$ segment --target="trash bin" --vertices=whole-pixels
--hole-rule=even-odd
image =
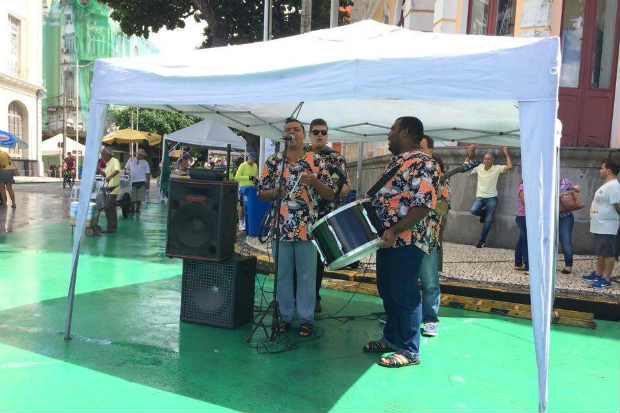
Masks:
[[[246,231],[249,236],[258,236],[260,231],[260,226],[263,216],[270,207],[272,203],[264,202],[258,199],[256,186],[245,186],[240,188],[241,195],[244,197],[244,207],[246,226]]]

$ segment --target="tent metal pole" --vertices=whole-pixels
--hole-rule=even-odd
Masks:
[[[74,298],[75,294],[75,289],[77,272],[78,260],[74,260],[71,275],[68,297],[68,300],[67,307],[68,305],[64,339],[65,340],[71,340],[71,334],[70,336],[71,329]],[[77,254],[79,256],[80,245],[78,245]]]
[[[264,20],[263,37],[263,41],[267,41],[270,40],[271,36],[271,5],[272,1],[270,0],[265,0],[264,5]]]
[[[261,175],[264,167],[265,159],[266,144],[266,140],[264,136],[260,136],[259,157],[259,167],[258,172],[259,178]]]
[[[362,168],[363,158],[362,160],[363,153],[363,149],[364,143],[365,142],[361,141],[358,144],[358,148],[357,169],[357,177],[356,190],[357,196],[361,196]]]

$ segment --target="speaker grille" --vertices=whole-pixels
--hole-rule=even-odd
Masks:
[[[250,321],[253,316],[254,294],[254,285],[256,270],[256,258],[235,255],[229,260],[222,262],[214,262],[183,259],[183,266],[181,308],[181,320],[223,327],[234,328]]]
[[[169,197],[168,228],[166,254],[175,257],[221,261],[230,258],[234,251],[234,244],[236,239],[237,217],[236,211],[237,197],[237,184],[233,182],[221,182],[199,181],[184,179],[172,179],[170,184]]]

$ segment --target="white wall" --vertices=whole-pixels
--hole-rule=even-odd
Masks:
[[[8,106],[13,101],[19,101],[26,107],[28,119],[27,136],[23,137],[29,142],[29,148],[21,154],[24,158],[41,160],[40,149],[42,127],[41,122],[41,108],[37,106],[37,90],[43,89],[42,72],[42,33],[43,29],[41,0],[0,0],[0,46],[0,88],[0,129],[8,131]],[[21,21],[21,44],[20,73],[16,76],[8,71],[9,52],[8,48],[9,32],[9,14]]]

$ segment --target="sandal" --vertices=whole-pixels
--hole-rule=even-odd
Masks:
[[[392,368],[398,368],[407,366],[420,364],[420,361],[418,357],[411,358],[401,353],[396,352],[389,356],[380,359],[377,364],[383,367]]]
[[[378,340],[376,341],[372,340],[374,341],[370,341],[363,347],[363,352],[374,353],[383,353],[394,350],[389,346],[389,345],[382,340]]]
[[[313,326],[310,324],[301,324],[299,331],[299,336],[304,337],[308,337],[312,334]]]
[[[277,329],[279,334],[283,334],[287,333],[290,328],[290,323],[284,322],[283,322],[279,324],[278,329]]]

